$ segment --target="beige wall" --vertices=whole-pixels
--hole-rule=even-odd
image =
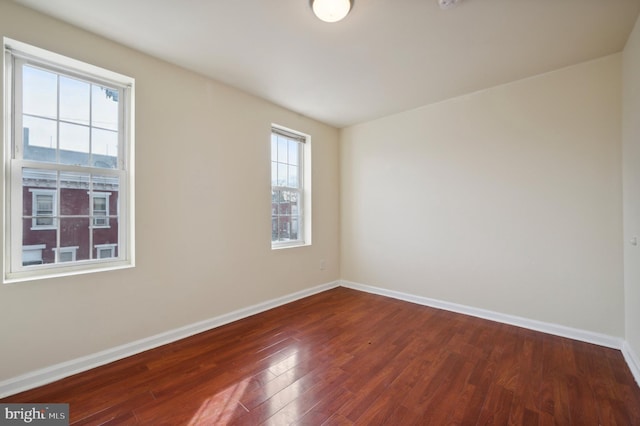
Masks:
[[[640,246],[634,246],[630,244],[632,238],[640,238],[640,21],[639,19],[628,41],[623,54],[623,126],[624,214],[624,263],[626,340],[637,356],[640,355]]]
[[[338,237],[338,134],[337,130],[198,75],[121,46],[5,1],[0,0],[0,36],[5,36],[119,72],[136,79],[137,267],[133,269],[0,286],[0,340],[1,344],[0,381],[36,369],[99,351],[335,280],[339,278]],[[270,251],[270,126],[272,122],[312,135],[313,176],[313,245],[309,247]],[[321,271],[318,264],[326,259],[326,269]]]
[[[341,133],[341,275],[344,280],[620,337],[624,335],[622,259],[621,140],[621,54],[615,55],[344,129]]]

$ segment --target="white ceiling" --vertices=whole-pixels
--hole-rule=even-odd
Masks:
[[[206,75],[300,113],[338,127],[343,127],[621,51],[640,11],[640,0],[461,0],[454,9],[440,10],[437,0],[356,0],[351,13],[341,23],[327,24],[315,18],[307,0],[13,0],[19,3],[160,58]]]

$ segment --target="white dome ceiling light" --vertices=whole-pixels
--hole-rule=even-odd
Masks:
[[[325,22],[332,23],[337,22],[345,18],[350,11],[352,4],[352,0],[311,0],[311,6],[314,13],[319,19]]]
[[[438,0],[439,5],[441,9],[449,9],[454,7],[459,1],[460,0]]]

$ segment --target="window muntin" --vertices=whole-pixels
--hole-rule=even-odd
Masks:
[[[20,43],[5,38],[6,80],[13,90],[5,91],[5,103],[12,112],[12,121],[4,124],[11,158],[4,166],[10,169],[5,192],[7,199],[5,241],[5,282],[133,266],[132,191],[133,142],[130,134],[132,116],[132,79]],[[112,249],[109,256],[98,254],[94,248],[101,245],[119,246],[119,250]],[[24,226],[16,226],[21,220]]]
[[[304,207],[305,203],[304,171],[305,161],[305,145],[307,138],[303,135],[284,129],[273,127],[271,137],[271,167],[272,229],[272,248],[306,244]]]

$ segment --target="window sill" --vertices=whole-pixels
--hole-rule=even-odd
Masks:
[[[294,248],[310,246],[312,244],[302,241],[297,241],[295,242],[286,242],[282,243],[272,244],[271,249],[274,250],[278,250]]]
[[[111,260],[109,259],[97,259],[89,261],[80,265],[76,261],[73,266],[66,262],[55,264],[49,264],[45,267],[38,267],[41,265],[34,265],[32,270],[26,271],[8,272],[4,274],[3,281],[4,284],[9,284],[53,278],[61,278],[76,275],[132,268],[135,267],[134,262],[129,260]]]

